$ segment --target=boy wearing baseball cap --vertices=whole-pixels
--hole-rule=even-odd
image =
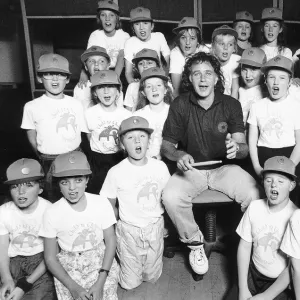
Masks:
[[[43,84],[45,90],[45,94],[25,104],[21,127],[27,131],[27,135],[30,145],[42,164],[46,175],[45,190],[48,199],[52,201],[58,199],[59,195],[52,190],[51,178],[48,171],[52,162],[57,155],[71,151],[79,148],[81,141],[81,131],[87,131],[84,118],[83,108],[80,102],[72,97],[65,95],[64,90],[69,81],[70,73],[68,60],[64,57],[57,54],[49,53],[41,56],[38,62],[37,71],[38,81]]]
[[[237,41],[238,35],[237,31],[226,25],[224,25],[215,29],[212,34],[212,53],[216,56],[219,61],[221,65],[221,70],[223,74],[224,80],[224,86],[225,90],[223,94],[230,95],[238,100],[239,79],[238,62],[240,56],[235,54],[237,47]]]
[[[240,65],[241,75],[242,81],[244,85],[239,88],[239,100],[241,104],[243,112],[243,117],[244,125],[246,125],[247,119],[249,114],[250,108],[252,104],[266,96],[266,92],[263,87],[263,74],[261,70],[262,65],[266,62],[266,56],[263,50],[259,48],[249,48],[244,51],[241,58],[238,62]]]
[[[51,203],[39,196],[42,192],[42,181],[44,177],[44,173],[41,166],[38,161],[32,159],[22,158],[11,164],[6,171],[7,179],[4,183],[9,186],[11,201],[4,204],[0,207],[0,274],[2,285],[0,291],[0,299],[21,299],[25,300],[36,299],[40,300],[47,299],[52,300],[56,299],[56,295],[52,276],[46,269],[43,257],[44,246],[43,240],[38,233],[41,225],[44,212],[47,208],[51,206]]]
[[[154,129],[149,128],[149,124],[147,120],[141,117],[134,116],[122,121],[119,131],[120,140],[129,156],[110,169],[100,192],[100,196],[109,199],[115,211],[119,216],[119,220],[116,227],[117,241],[117,252],[120,262],[121,271],[120,274],[120,285],[126,289],[132,289],[140,285],[143,281],[156,282],[162,273],[163,236],[164,230],[164,223],[162,215],[164,211],[161,202],[161,193],[170,176],[167,166],[161,161],[152,158],[146,157],[146,152],[149,145],[149,139]],[[118,199],[118,209],[115,205]]]
[[[239,295],[230,294],[229,299],[249,299],[255,295],[259,295],[264,299],[290,299],[290,292],[287,288],[290,282],[287,256],[279,249],[288,222],[293,213],[297,208],[290,199],[289,195],[296,185],[295,165],[289,158],[282,156],[276,156],[267,160],[264,165],[263,173],[263,183],[266,195],[266,199],[252,201],[244,214],[236,231],[240,236],[240,241],[237,254],[238,270],[238,281]]]

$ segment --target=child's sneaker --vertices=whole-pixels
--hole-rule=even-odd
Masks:
[[[200,275],[201,275],[205,274],[208,270],[208,260],[206,256],[203,243],[199,242],[198,244],[188,245],[188,246],[191,250],[190,254],[189,255],[189,261],[192,268],[194,272]]]

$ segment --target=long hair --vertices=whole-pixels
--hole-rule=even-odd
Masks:
[[[188,32],[191,36],[191,34],[193,30],[196,34],[198,44],[197,48],[200,45],[204,45],[202,38],[202,34],[201,30],[200,30],[196,28],[185,28],[181,30],[176,34],[176,35],[173,42],[172,48],[175,48],[177,46],[181,51],[180,44],[180,39],[182,35],[186,32]]]
[[[120,21],[120,16],[116,13],[112,11],[111,12],[115,14],[116,18],[116,23],[115,30],[121,29],[122,28],[121,19]],[[96,19],[97,17],[97,22],[99,30],[103,30],[103,26],[101,21],[100,16],[102,10],[100,10],[97,12]]]
[[[199,63],[204,63],[204,62],[208,63],[213,67],[214,71],[218,78],[218,80],[216,84],[215,89],[221,92],[222,93],[224,93],[224,77],[221,70],[221,66],[219,61],[218,60],[214,55],[203,52],[198,52],[187,61],[184,67],[184,69],[182,77],[181,88],[183,92],[192,91],[194,89],[192,84],[190,81],[189,77],[191,73],[192,66]]]
[[[143,95],[142,91],[144,91],[145,85],[145,81],[141,82],[143,83],[140,83],[138,96],[138,100],[136,110],[142,109],[144,107],[150,103],[148,99]],[[173,100],[173,97],[171,89],[169,85],[168,86],[168,81],[162,79],[162,80],[167,91],[164,97],[164,100],[163,100],[166,104],[170,104]]]

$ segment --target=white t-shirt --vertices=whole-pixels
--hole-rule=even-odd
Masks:
[[[258,126],[260,132],[257,145],[270,148],[280,148],[294,146],[296,142],[295,139],[295,130],[300,129],[300,120],[299,116],[300,108],[300,103],[289,95],[283,100],[278,102],[271,100],[267,97],[253,104],[250,110],[248,121],[250,125]]]
[[[145,48],[155,50],[158,54],[159,57],[161,57],[161,53],[164,57],[166,57],[170,55],[170,49],[168,45],[164,35],[162,33],[158,32],[152,32],[151,35],[150,39],[147,41],[143,41],[139,39],[135,36],[130,37],[126,42],[125,44],[124,53],[125,59],[130,62],[132,62],[132,60],[139,51]]]
[[[74,89],[73,96],[74,98],[78,99],[81,103],[83,107],[84,111],[88,108],[94,106],[94,104],[92,100],[91,86],[91,82],[87,80],[87,84],[81,88],[76,85]],[[121,90],[119,97],[116,102],[117,106],[119,107],[123,107],[123,93]]]
[[[125,97],[124,102],[124,106],[126,106],[133,109],[132,110],[133,112],[136,111],[136,108],[138,100],[140,84],[140,82],[133,82],[129,84],[127,88]],[[173,93],[173,87],[170,81],[168,81],[168,85],[170,88]]]
[[[242,87],[239,88],[239,100],[241,104],[243,112],[243,119],[245,126],[247,121],[251,106],[254,103],[258,100],[263,99],[265,95],[264,96],[263,86],[259,85],[253,87],[252,88],[246,89]]]
[[[112,154],[117,152],[121,150],[120,141],[119,142],[118,132],[121,122],[131,116],[131,112],[124,108],[116,108],[116,110],[112,112],[108,112],[103,109],[100,104],[94,106],[87,109],[85,113],[88,128],[91,133],[91,137],[90,142],[91,150],[97,152],[104,154]]]
[[[294,64],[299,61],[299,57],[298,56],[300,53],[300,49],[298,49],[295,53],[292,58]]]
[[[298,208],[293,214],[288,224],[281,244],[280,249],[289,256],[298,259],[300,259],[300,211]]]
[[[56,99],[50,98],[44,95],[25,104],[21,128],[29,130],[29,129],[36,130],[37,134],[37,150],[44,154],[59,154],[66,153],[75,149],[81,144],[81,132],[88,132],[84,117],[83,107],[79,101],[72,97],[65,95],[63,99]]]
[[[265,52],[267,59],[267,61],[273,58],[278,55],[281,55],[286,57],[292,60],[293,54],[292,56],[292,52],[289,48],[285,47],[283,49],[279,54],[278,48],[277,46],[273,47],[271,47],[265,44],[266,45],[261,46],[260,48]]]
[[[38,196],[38,205],[34,211],[30,214],[24,213],[11,201],[2,205],[0,208],[0,235],[9,235],[8,257],[14,257],[19,255],[24,256],[31,256],[44,251],[43,239],[39,235],[39,231],[41,226],[44,213],[46,209],[52,205],[50,202]]]
[[[56,238],[61,249],[71,252],[75,252],[86,251],[94,248],[103,241],[103,230],[108,228],[117,222],[111,205],[107,199],[102,199],[97,195],[85,193],[87,200],[87,205],[84,211],[78,212],[72,208],[65,198],[62,198],[51,206],[45,213],[39,235],[48,238]]]
[[[92,32],[89,38],[87,48],[91,47],[92,46],[99,46],[105,48],[111,60],[110,67],[111,68],[115,68],[117,62],[117,58],[119,54],[120,50],[124,50],[125,43],[130,37],[128,33],[123,31],[122,29],[117,29],[113,37],[108,37],[104,32],[103,30],[96,30]]]
[[[229,60],[225,65],[221,66],[221,70],[223,74],[225,82],[224,87],[225,89],[224,94],[229,95],[231,95],[232,80],[239,77],[239,65],[238,61],[242,58],[238,55],[234,54],[232,54]]]
[[[170,177],[170,176],[167,166],[161,161],[149,157],[147,164],[142,166],[138,166],[131,164],[127,158],[111,168],[108,172],[107,176],[100,192],[100,196],[113,199],[118,198],[120,219],[129,224],[140,227],[144,227],[152,223],[155,223],[161,216],[164,211],[161,202],[161,195],[162,191]]]
[[[186,58],[178,46],[176,46],[171,50],[170,57],[170,69],[169,73],[172,74],[172,73],[177,74],[182,74],[186,62]],[[197,47],[195,53],[202,52],[210,53],[210,48],[206,45],[199,45],[201,46]]]
[[[259,199],[251,202],[243,216],[236,231],[242,239],[250,243],[253,243],[253,248],[252,259],[258,271],[269,278],[277,278],[287,265],[287,258],[282,252],[278,251],[288,222],[291,216],[297,207],[290,201],[288,203],[281,211],[275,213],[269,212],[266,199],[263,200]]]
[[[165,121],[168,115],[169,110],[169,106],[170,105],[166,104],[163,109],[163,110],[159,112],[155,112],[151,109],[149,105],[147,105],[143,108],[134,112],[134,115],[142,117],[148,120],[150,129],[151,128],[155,130],[154,131],[151,135],[150,141],[149,142],[149,146],[146,155],[149,157],[155,157],[160,160],[161,160],[161,155],[160,153],[162,141],[162,132]]]

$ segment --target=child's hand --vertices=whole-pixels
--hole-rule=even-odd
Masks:
[[[85,80],[80,80],[77,85],[78,87],[82,89],[87,86],[87,81]]]
[[[247,300],[252,298],[252,294],[250,292],[248,288],[244,289],[240,289],[239,292],[239,300]]]
[[[76,300],[90,300],[90,296],[88,292],[83,288],[79,285],[75,283],[74,284],[74,288],[73,286],[70,290],[72,297]]]
[[[0,299],[2,300],[7,299],[7,297],[15,288],[15,284],[13,280],[8,280],[10,281],[5,282],[2,286],[0,290]]]
[[[4,299],[9,300],[20,300],[23,296],[25,294],[23,290],[21,288],[17,287],[10,293],[10,295]]]
[[[262,174],[263,168],[259,165],[257,166],[255,166],[254,169],[257,175],[260,179],[262,178]]]
[[[227,152],[226,158],[228,159],[232,159],[236,158],[237,150],[238,152],[238,145],[235,140],[231,138],[231,134],[229,132],[226,136],[225,143],[227,149],[226,154]]]
[[[104,282],[99,284],[99,281],[97,284],[97,282],[89,289],[89,293],[90,299],[95,300],[101,300],[103,296],[103,289],[105,281],[102,281]]]

